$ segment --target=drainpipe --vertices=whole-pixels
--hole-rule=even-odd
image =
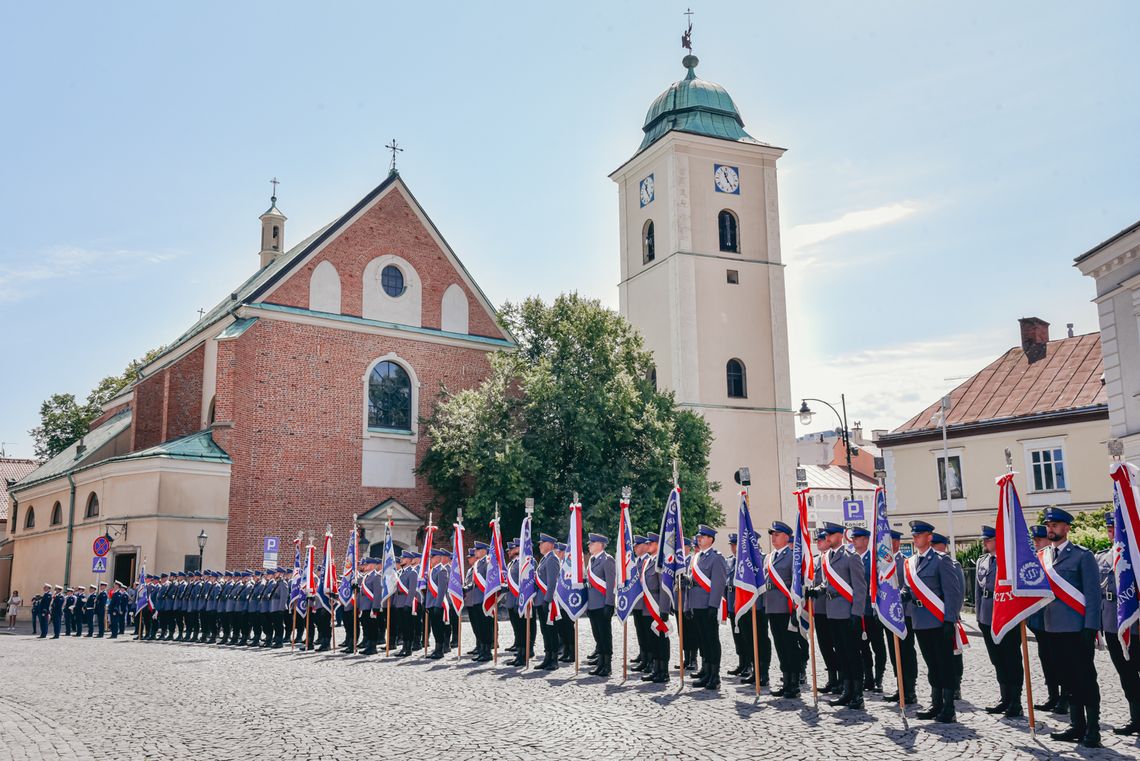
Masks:
[[[69,585],[72,561],[72,553],[76,488],[76,484],[71,471],[66,474],[70,487],[69,504],[65,563],[64,580],[63,584],[65,588]]]

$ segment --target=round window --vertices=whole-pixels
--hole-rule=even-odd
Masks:
[[[405,290],[404,277],[400,269],[393,265],[388,265],[382,270],[381,277],[381,285],[386,294],[394,298],[401,296]]]

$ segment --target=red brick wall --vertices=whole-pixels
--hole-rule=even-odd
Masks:
[[[454,390],[474,386],[489,372],[488,355],[483,351],[283,322],[262,318],[238,339],[219,343],[216,440],[232,457],[227,566],[259,564],[263,536],[293,537],[299,529],[320,535],[326,523],[332,523],[339,563],[353,513],[363,513],[391,496],[423,516],[432,493],[419,477],[415,489],[361,487],[364,373],[374,360],[393,351],[412,366],[420,384],[418,415],[429,415],[441,383]],[[430,444],[421,427],[416,455],[419,462]]]
[[[107,410],[89,424],[89,430],[93,430],[97,428],[109,419],[117,414],[130,407],[131,402],[124,402]]]
[[[167,367],[151,375],[134,387],[131,451],[138,451],[200,430],[201,403],[205,347],[201,345]]]
[[[369,262],[384,254],[395,254],[410,262],[419,275],[422,285],[422,326],[439,329],[441,325],[441,302],[444,293],[453,282],[463,288],[469,304],[469,332],[474,335],[500,338],[505,337],[499,327],[480,305],[475,294],[466,286],[444,252],[436,243],[398,187],[393,186],[379,201],[355,222],[345,229],[314,258],[295,271],[264,300],[268,302],[309,309],[309,283],[313,271],[320,262],[328,260],[336,267],[341,283],[341,313],[361,317],[364,269]]]

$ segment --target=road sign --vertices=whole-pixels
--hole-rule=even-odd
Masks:
[[[844,521],[860,521],[865,520],[864,506],[862,500],[844,500],[843,505]]]
[[[107,572],[107,557],[97,556],[92,558],[92,572],[96,574],[102,574]]]
[[[269,536],[264,538],[263,549],[263,568],[275,568],[278,563],[278,557],[280,541],[279,537]]]
[[[111,548],[111,544],[106,536],[98,536],[93,543],[93,552],[98,557],[105,557]]]

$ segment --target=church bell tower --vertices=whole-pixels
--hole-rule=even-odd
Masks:
[[[776,165],[785,150],[752,138],[726,89],[697,77],[698,58],[690,53],[681,61],[686,75],[656,98],[645,117],[643,141],[635,154],[609,176],[618,185],[621,245],[620,311],[642,334],[656,361],[655,376],[658,387],[674,390],[677,403],[705,417],[713,432],[709,478],[722,484],[718,499],[730,524],[735,525],[735,470],[742,465],[752,469],[751,506],[757,525],[794,514],[794,428],[791,404],[784,271],[781,259]]]
[[[271,199],[271,207],[260,216],[261,226],[261,240],[260,265],[262,269],[275,259],[284,249],[284,231],[286,216],[276,207],[276,186],[278,182],[275,177],[272,181],[274,189]]]

